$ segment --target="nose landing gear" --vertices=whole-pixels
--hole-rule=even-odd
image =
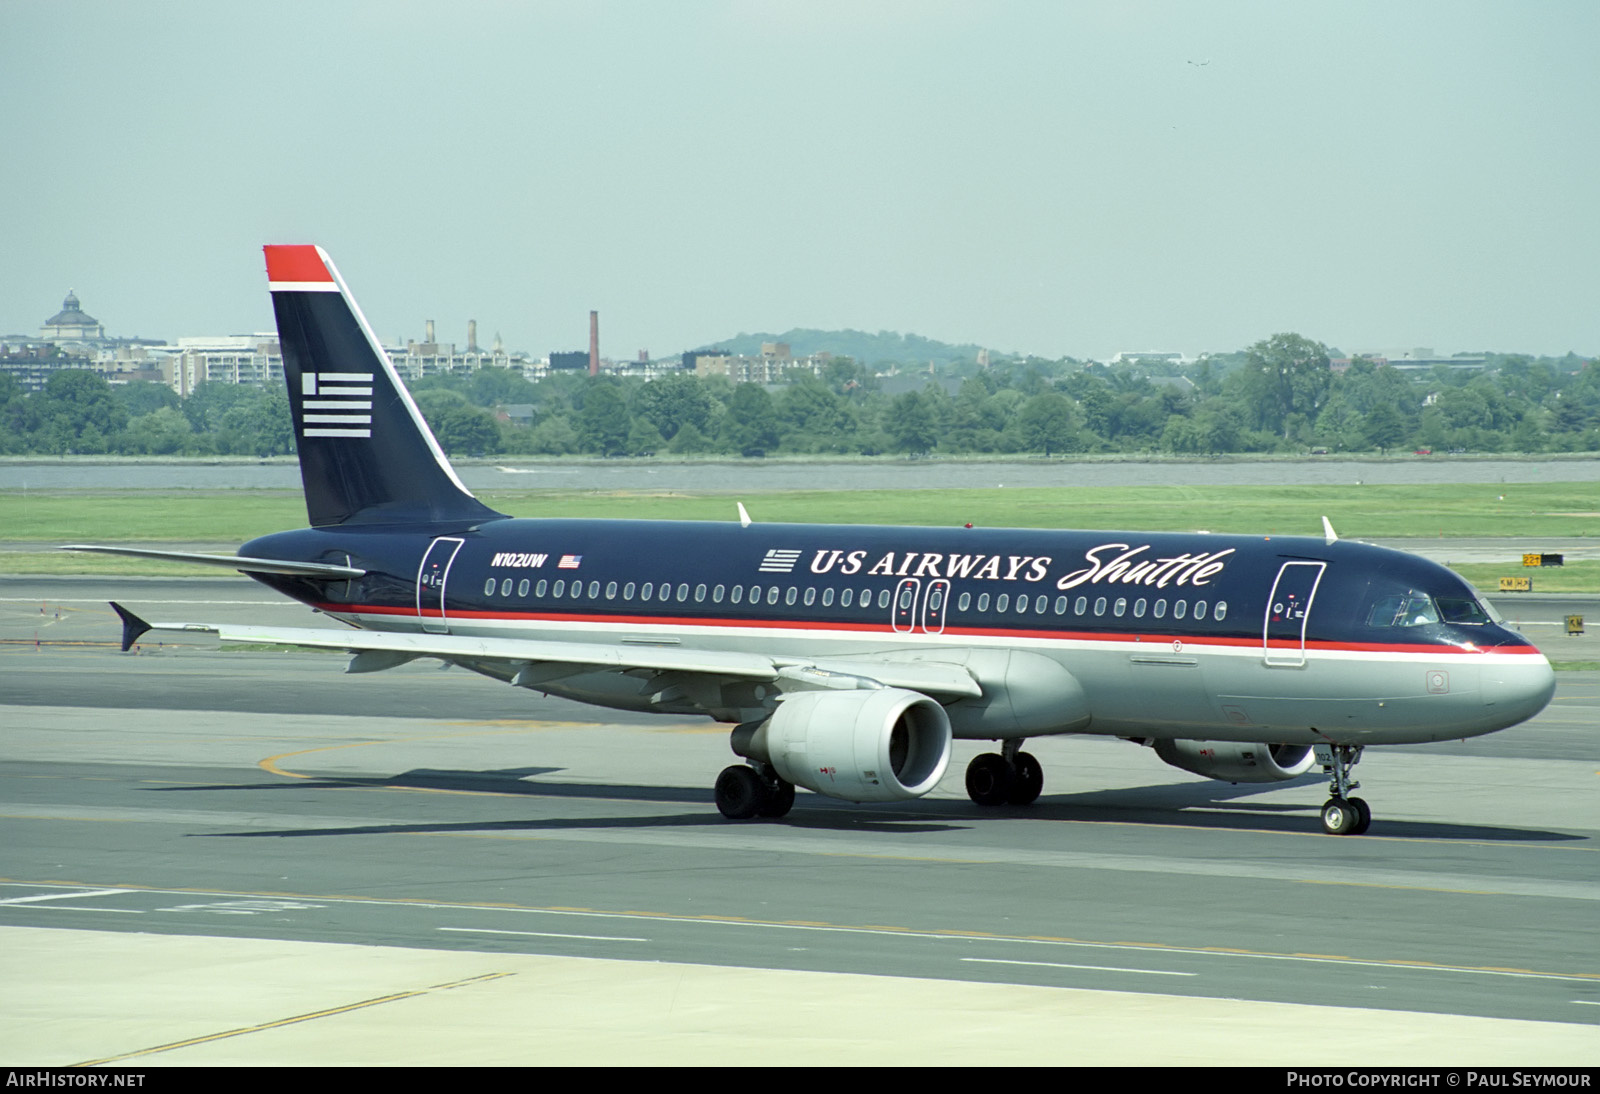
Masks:
[[[1325,832],[1331,835],[1358,835],[1366,833],[1372,821],[1371,809],[1365,799],[1350,796],[1350,791],[1358,789],[1360,784],[1350,779],[1348,770],[1360,761],[1363,745],[1316,745],[1316,756],[1330,776],[1330,799],[1322,806],[1321,819]]]

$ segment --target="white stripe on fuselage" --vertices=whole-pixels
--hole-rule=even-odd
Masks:
[[[1161,656],[1211,655],[1258,659],[1265,653],[1262,643],[1212,642],[1203,637],[1071,638],[1022,632],[997,634],[845,629],[776,626],[761,623],[705,625],[657,622],[619,622],[592,620],[489,619],[448,614],[444,621],[452,633],[465,636],[610,643],[625,637],[636,639],[697,640],[695,644],[729,643],[748,649],[752,641],[771,639],[789,653],[807,656],[806,643],[849,644],[863,650],[910,643],[937,648],[986,647],[1115,652]],[[1304,651],[1307,658],[1380,663],[1397,661],[1452,666],[1494,663],[1527,664],[1540,655],[1503,653],[1490,649],[1454,653],[1441,646],[1438,652],[1383,649],[1331,649],[1308,645]],[[352,612],[327,613],[374,631],[413,631],[420,622],[417,616]],[[1292,657],[1299,647],[1272,646],[1272,654]]]

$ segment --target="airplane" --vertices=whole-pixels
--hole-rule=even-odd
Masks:
[[[228,566],[349,626],[349,630],[147,621],[118,604],[124,652],[149,629],[214,632],[224,641],[345,650],[350,673],[375,672],[430,657],[509,684],[608,708],[707,717],[728,724],[736,762],[715,779],[715,805],[731,821],[785,816],[799,788],[850,802],[899,802],[928,794],[946,774],[954,739],[998,741],[966,768],[966,792],[978,806],[1028,806],[1042,794],[1044,770],[1023,743],[1045,735],[1108,735],[1149,747],[1162,762],[1230,784],[1293,781],[1320,764],[1330,783],[1320,822],[1329,835],[1363,834],[1373,818],[1350,773],[1367,746],[1458,739],[1515,726],[1543,710],[1555,691],[1551,664],[1453,571],[1408,553],[1338,538],[1325,518],[1322,537],[1006,529],[768,524],[740,519],[718,522],[511,518],[484,505],[461,483],[325,250],[308,244],[264,247],[310,527],[258,537],[228,556],[79,544],[68,548]]]

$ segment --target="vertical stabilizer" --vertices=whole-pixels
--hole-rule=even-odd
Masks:
[[[454,523],[496,519],[502,516],[479,502],[461,483],[327,254],[312,245],[269,245],[264,247],[309,518],[313,527],[357,523]]]

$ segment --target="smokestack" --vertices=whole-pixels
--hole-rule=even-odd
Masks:
[[[589,361],[589,376],[598,376],[599,360],[598,333],[598,311],[592,310],[590,314],[590,338]]]
[[[425,320],[425,343],[432,344],[435,342],[435,328],[433,319]]]
[[[478,351],[477,340],[477,329],[475,319],[469,319],[467,329],[467,352],[474,353]]]

